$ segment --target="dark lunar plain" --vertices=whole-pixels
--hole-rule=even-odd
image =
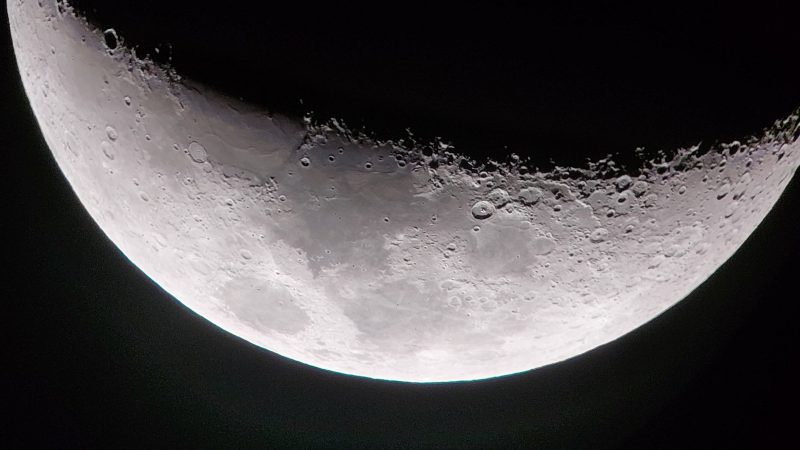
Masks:
[[[130,263],[103,234],[72,193],[41,135],[17,74],[4,7],[0,37],[0,134],[6,157],[4,167],[3,267],[7,280],[3,287],[3,406],[6,419],[0,431],[0,446],[7,448],[61,447],[460,448],[768,448],[795,441],[800,399],[800,297],[797,286],[800,269],[800,186],[796,175],[773,210],[738,252],[696,291],[658,318],[620,339],[571,360],[521,374],[477,382],[429,385],[385,382],[337,374],[296,363],[224,333],[174,300]],[[364,126],[380,137],[401,137],[408,126],[423,140],[441,136],[472,156],[504,159],[511,150],[545,167],[551,158],[561,165],[578,165],[614,152],[619,163],[636,168],[635,147],[657,150],[748,137],[800,107],[800,34],[791,12],[780,8],[660,10],[649,6],[640,10],[430,10],[402,4],[346,10],[301,5],[294,9],[238,2],[213,8],[186,1],[127,0],[108,2],[75,0],[101,28],[114,27],[128,42],[164,61],[170,57],[180,74],[284,113],[299,115],[313,109],[320,117],[337,116],[354,128]]]

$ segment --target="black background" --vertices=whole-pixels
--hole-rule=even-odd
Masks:
[[[14,447],[52,446],[335,447],[590,447],[595,448],[770,447],[794,438],[798,399],[798,296],[796,292],[800,190],[795,179],[772,212],[734,257],[688,298],[642,328],[578,358],[527,373],[474,383],[419,385],[376,381],[335,374],[295,363],[229,336],[187,310],[136,269],[106,238],[80,205],[46,147],[21,87],[7,31],[2,32],[2,131],[5,165],[4,270],[9,277],[4,298],[4,406],[11,420],[2,426],[2,441]],[[233,1],[224,11],[186,2],[118,1],[113,6],[85,0],[78,2],[102,28],[112,26],[142,53],[171,42],[172,61],[181,73],[280,112],[299,115],[311,109],[375,131],[381,137],[398,137],[407,126],[424,137],[445,136],[470,155],[502,157],[513,150],[544,165],[549,158],[566,165],[611,153],[630,164],[635,146],[655,149],[746,137],[800,106],[796,50],[800,44],[790,12],[778,9],[638,10],[485,10],[461,8],[442,12],[395,3],[367,9],[255,6]]]

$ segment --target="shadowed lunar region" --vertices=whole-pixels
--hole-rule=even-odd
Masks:
[[[352,132],[336,121],[296,120],[262,111],[209,90],[149,61],[137,59],[113,30],[96,30],[62,3],[11,0],[7,3],[17,62],[30,103],[53,156],[84,207],[118,248],[139,268],[183,304],[228,332],[281,355],[324,369],[373,378],[418,382],[473,380],[521,372],[579,355],[637,328],[685,297],[736,251],[773,206],[799,165],[798,110],[759,135],[702,152],[698,146],[677,150],[657,160],[643,161],[640,170],[623,174],[610,159],[542,173],[513,158],[490,169],[468,160],[449,144],[375,140]]]

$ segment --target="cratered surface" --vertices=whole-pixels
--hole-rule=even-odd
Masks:
[[[473,170],[453,148],[435,142],[429,152],[407,142],[380,141],[353,134],[336,122],[297,121],[251,108],[135,57],[113,31],[95,30],[63,4],[10,1],[8,7],[14,46],[24,86],[45,139],[63,173],[87,211],[125,255],[176,299],[218,326],[261,347],[320,368],[367,377],[420,382],[481,379],[528,370],[578,355],[636,329],[682,299],[736,251],[774,204],[800,163],[797,113],[758,136],[701,153],[697,147],[680,149],[662,160],[645,162],[637,173],[619,173],[610,161],[599,161],[584,168],[558,168],[551,172],[529,171],[514,161],[491,171]]]

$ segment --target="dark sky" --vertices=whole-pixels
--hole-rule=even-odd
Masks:
[[[799,303],[796,291],[800,187],[795,179],[770,215],[734,257],[687,299],[639,330],[578,358],[528,373],[476,383],[421,385],[382,382],[333,374],[292,362],[229,336],[187,310],[148,279],[113,246],[79,204],[43,142],[17,75],[7,29],[2,32],[0,126],[5,163],[4,269],[10,280],[4,287],[4,405],[11,421],[3,424],[0,441],[11,446],[104,447],[114,446],[428,448],[590,447],[594,448],[771,447],[793,438],[800,392]],[[368,11],[232,5],[229,10],[205,8],[196,2],[117,1],[113,9],[98,1],[82,1],[101,26],[112,26],[142,50],[171,42],[174,65],[187,75],[280,112],[303,114],[306,106],[393,137],[409,126],[423,135],[448,137],[470,154],[503,157],[503,146],[538,159],[569,163],[615,151],[626,162],[635,146],[657,148],[746,137],[800,106],[795,25],[786,11],[725,9],[701,11],[414,10],[403,4]]]

